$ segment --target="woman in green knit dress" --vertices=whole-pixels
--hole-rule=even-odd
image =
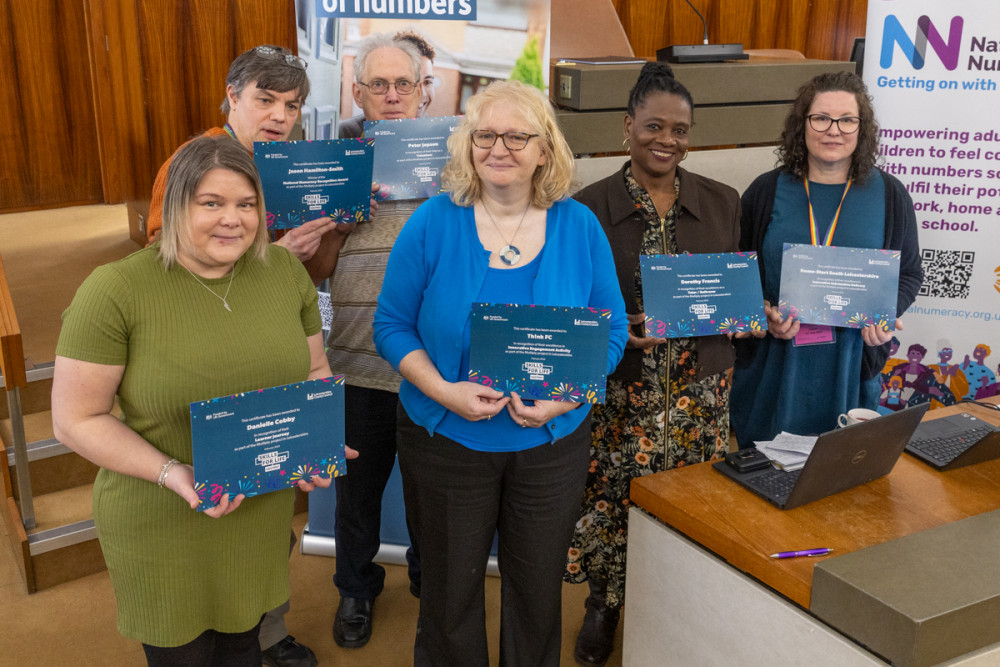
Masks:
[[[60,441],[101,467],[93,491],[95,523],[117,599],[119,632],[142,642],[150,665],[261,665],[257,632],[262,614],[289,599],[288,542],[295,494],[291,488],[251,498],[223,496],[215,507],[200,514],[194,509],[200,502],[194,483],[189,416],[190,402],[331,375],[322,346],[316,293],[302,264],[286,250],[267,244],[260,184],[251,156],[228,136],[196,138],[178,152],[171,166],[165,197],[163,241],[98,269],[83,283],[66,313],[57,349],[52,403],[55,432]],[[298,482],[303,491],[330,484],[329,478]],[[116,397],[122,413],[120,420],[111,414]]]

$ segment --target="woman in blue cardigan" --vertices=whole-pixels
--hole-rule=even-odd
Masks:
[[[484,575],[495,532],[499,532],[499,560],[502,579],[500,665],[559,665],[561,633],[561,575],[584,487],[589,459],[589,410],[585,404],[545,400],[529,401],[468,381],[471,303],[477,302],[596,307],[612,311],[607,373],[619,364],[627,337],[627,321],[608,242],[595,216],[584,206],[568,199],[573,157],[555,122],[550,104],[537,90],[517,82],[497,82],[469,100],[464,119],[447,144],[452,157],[441,177],[449,194],[430,199],[412,215],[393,246],[374,322],[375,347],[405,378],[400,389],[399,454],[406,503],[421,544],[422,570],[421,607],[414,659],[415,665],[489,665],[485,625]]]

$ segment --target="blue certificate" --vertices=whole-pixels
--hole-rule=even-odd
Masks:
[[[375,156],[373,179],[382,186],[378,198],[396,200],[429,198],[441,192],[440,172],[448,160],[447,140],[458,125],[461,117],[448,116],[374,121],[365,122],[365,136],[375,140]]]
[[[531,399],[594,403],[604,403],[611,311],[603,309],[504,304],[473,303],[471,317],[471,341],[468,380],[493,388],[506,394],[515,391],[523,398]]]
[[[223,494],[253,496],[288,488],[311,476],[336,477],[346,473],[344,446],[344,376],[329,377],[191,403],[190,408],[194,475],[201,511],[216,506]]]
[[[334,140],[272,142],[254,142],[254,160],[261,178],[267,212],[268,230],[291,229],[311,220],[329,215],[339,223],[360,222],[368,219],[371,198],[373,153],[372,141],[367,139],[340,139]]]
[[[692,337],[754,331],[767,328],[757,256],[754,252],[736,253],[667,255],[641,255],[640,260],[646,335],[661,338]]]
[[[898,289],[900,252],[893,250],[808,245],[786,243],[783,250],[779,309],[784,317],[792,316],[804,323],[855,328],[861,328],[874,324],[889,330],[894,330]]]

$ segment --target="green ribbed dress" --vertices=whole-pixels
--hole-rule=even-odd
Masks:
[[[282,247],[270,246],[265,263],[246,255],[237,262],[228,298],[232,312],[178,264],[166,271],[157,256],[158,244],[98,269],[82,284],[65,314],[56,355],[101,364],[126,365],[118,396],[124,422],[158,449],[186,464],[192,461],[189,415],[190,402],[304,380],[311,366],[306,337],[321,331],[316,292],[302,264]],[[190,642],[207,629],[241,633],[253,627],[264,613],[289,599],[288,544],[293,508],[292,489],[246,499],[234,513],[216,520],[192,510],[179,496],[148,481],[101,469],[95,483],[93,497],[95,524],[117,599],[119,632],[153,646],[170,647]],[[220,296],[226,293],[230,278],[202,281]]]

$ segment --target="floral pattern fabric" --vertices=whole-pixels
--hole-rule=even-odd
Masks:
[[[565,581],[581,583],[589,578],[607,581],[606,604],[615,610],[624,604],[625,564],[630,480],[667,469],[724,457],[729,441],[729,386],[724,374],[716,374],[697,381],[697,338],[679,338],[645,351],[640,381],[629,383],[608,379],[605,405],[596,405],[592,412],[592,455],[581,513],[568,554]],[[626,170],[626,185],[645,221],[642,254],[676,253],[675,224],[677,204],[660,219],[651,198]],[[641,308],[641,274],[636,265],[635,280]],[[679,178],[674,187],[679,191]]]

